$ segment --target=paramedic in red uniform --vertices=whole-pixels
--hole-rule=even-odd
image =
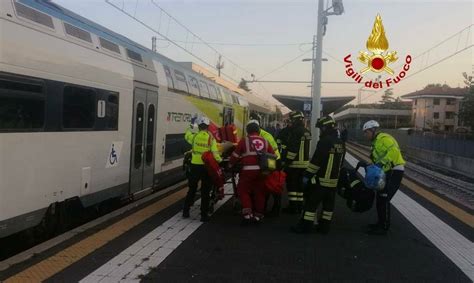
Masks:
[[[238,161],[242,166],[239,175],[239,182],[237,186],[238,193],[242,207],[242,224],[247,224],[251,222],[260,222],[263,218],[265,207],[266,192],[264,188],[264,178],[261,173],[257,151],[274,154],[274,150],[264,138],[258,135],[260,130],[258,121],[254,120],[250,120],[246,127],[247,135],[245,138],[240,140],[235,150],[232,154],[230,160],[230,166],[234,166]]]

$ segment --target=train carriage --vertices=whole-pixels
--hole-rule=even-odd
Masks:
[[[183,152],[188,148],[182,136],[193,115],[201,112],[219,126],[234,122],[241,136],[249,110],[249,105],[245,98],[159,54],[151,51],[115,33],[48,1],[36,0],[6,0],[0,3],[0,238],[42,224],[54,223],[57,218],[71,207],[90,207],[112,198],[138,198],[151,191],[162,188],[183,177],[181,170]]]

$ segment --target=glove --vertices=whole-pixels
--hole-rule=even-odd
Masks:
[[[194,115],[191,119],[190,123],[192,124],[190,125],[193,125],[197,119],[197,115]]]
[[[309,177],[303,177],[302,182],[304,186],[307,186],[309,182]]]

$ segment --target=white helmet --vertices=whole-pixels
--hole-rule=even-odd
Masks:
[[[378,122],[374,120],[371,120],[367,122],[363,125],[363,131],[365,131],[369,129],[381,127],[380,126]]]
[[[255,119],[251,119],[253,120],[248,121],[247,125],[252,124],[257,124],[259,127],[259,121]]]
[[[197,125],[199,125],[204,124],[208,126],[210,125],[210,121],[209,118],[208,118],[204,116],[200,117],[196,120]]]

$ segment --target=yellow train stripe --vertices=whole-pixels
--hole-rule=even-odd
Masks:
[[[148,206],[113,224],[53,255],[18,273],[4,281],[5,283],[16,282],[40,282],[49,278],[80,260],[136,226],[185,197],[186,193],[186,189],[182,189]]]

